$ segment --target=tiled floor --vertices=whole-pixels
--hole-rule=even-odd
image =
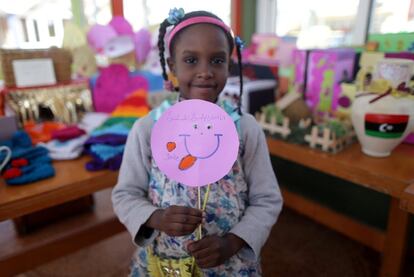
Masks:
[[[372,250],[289,210],[285,209],[282,213],[278,223],[274,228],[270,237],[263,251],[262,259],[264,276],[293,277],[316,277],[333,276],[366,277],[377,276],[380,259],[380,255]],[[82,250],[39,267],[31,271],[19,275],[18,277],[27,277],[48,276],[52,277],[79,276],[95,276],[106,277],[125,276],[128,271],[128,267],[133,248],[128,233],[123,233],[114,237]],[[414,261],[406,261],[405,277],[414,276]]]

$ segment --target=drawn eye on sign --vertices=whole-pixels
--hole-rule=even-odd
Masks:
[[[229,173],[237,157],[239,145],[239,141],[237,131],[234,123],[230,116],[217,105],[206,101],[193,99],[180,102],[167,109],[155,124],[151,134],[151,151],[156,164],[165,175],[171,179],[189,186],[203,186],[217,181]]]

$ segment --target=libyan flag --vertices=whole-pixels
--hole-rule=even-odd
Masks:
[[[365,114],[365,134],[369,136],[387,139],[391,139],[400,138],[403,134],[407,126],[409,119],[409,115],[400,115],[378,114]]]

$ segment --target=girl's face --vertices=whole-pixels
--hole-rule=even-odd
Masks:
[[[170,69],[178,80],[180,93],[183,98],[188,99],[198,99],[215,102],[219,94],[224,88],[229,72],[229,61],[230,57],[229,48],[229,44],[224,31],[217,26],[210,24],[196,24],[183,30],[175,42],[172,57],[167,60]]]

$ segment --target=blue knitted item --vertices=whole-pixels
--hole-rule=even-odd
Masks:
[[[30,160],[36,158],[40,156],[47,156],[49,152],[45,147],[41,146],[35,146],[37,147],[12,149],[12,159],[20,158],[24,158]]]
[[[30,160],[29,164],[26,166],[20,167],[20,171],[21,170],[23,174],[30,174],[30,172],[35,171],[36,171],[39,166],[45,164],[50,164],[52,161],[50,157],[45,155],[41,156],[40,156],[32,160]]]
[[[104,169],[117,170],[119,169],[122,161],[123,152],[105,161],[102,160],[98,157],[94,157],[94,159],[86,163],[85,168],[89,171],[96,171]]]
[[[90,147],[90,152],[93,156],[97,157],[102,161],[104,162],[111,158],[112,158],[117,155],[123,153],[125,145],[111,146],[112,145],[99,144],[95,144]]]
[[[11,139],[7,140],[0,141],[0,145],[4,145],[9,147],[10,148],[26,148],[32,146],[32,142],[31,139],[28,134],[24,131],[16,131],[13,135]]]
[[[22,174],[21,176],[5,180],[6,184],[11,185],[19,185],[29,183],[50,177],[55,175],[55,171],[51,164],[51,159],[48,155],[49,151],[44,147],[40,146],[32,147],[32,142],[26,131],[17,131],[10,140],[1,141],[0,145],[6,145],[12,150],[11,160],[21,158],[28,159],[28,165],[20,167],[19,168]],[[4,154],[0,152],[0,160],[4,159]],[[5,169],[11,168],[11,164],[10,161],[8,165]]]
[[[40,180],[51,177],[55,175],[55,171],[54,169],[50,163],[40,163],[42,164],[37,164],[31,168],[32,170],[33,171],[26,172],[22,175],[18,177],[10,179],[7,179],[6,182],[9,185],[20,185]]]

